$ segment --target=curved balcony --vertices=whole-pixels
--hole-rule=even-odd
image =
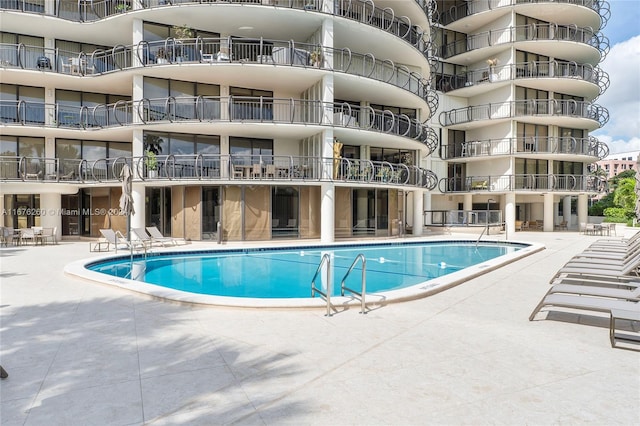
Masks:
[[[120,181],[120,174],[125,163],[132,167],[134,180],[157,182],[167,181],[202,182],[231,182],[241,184],[296,182],[330,181],[347,183],[351,185],[416,187],[432,190],[437,186],[437,176],[431,171],[420,167],[379,161],[290,156],[253,156],[208,154],[170,155],[157,155],[157,164],[152,170],[146,157],[130,157],[102,158],[96,160],[0,156],[0,180],[5,181],[37,182],[77,184],[114,183]]]
[[[397,115],[387,110],[375,110],[370,107],[354,107],[347,104],[307,100],[259,97],[214,97],[194,96],[190,97],[172,97],[134,101],[120,101],[110,105],[101,104],[90,107],[20,101],[0,101],[0,108],[3,112],[0,123],[4,125],[41,126],[88,130],[144,124],[158,124],[171,122],[242,123],[264,123],[327,126],[380,133],[407,138],[422,143],[431,154],[436,148],[438,141],[434,130],[421,122],[403,114]]]
[[[265,39],[219,38],[202,38],[178,40],[170,38],[165,40],[150,42],[143,41],[133,46],[115,46],[107,52],[101,49],[88,53],[79,53],[18,44],[0,44],[0,67],[47,71],[76,76],[98,76],[103,74],[134,68],[178,64],[266,64],[276,66],[319,69],[368,78],[398,87],[418,96],[426,101],[433,96],[427,80],[417,73],[402,65],[387,59],[378,59],[368,52],[364,54],[351,52],[348,48],[335,49],[317,45]]]
[[[469,0],[464,4],[451,7],[447,10],[438,11],[438,13],[433,14],[434,21],[445,26],[470,16],[492,11],[497,11],[500,15],[504,13],[504,9],[515,6],[526,5],[537,8],[538,7],[552,4],[557,5],[572,5],[585,7],[595,12],[600,18],[601,23],[600,28],[605,26],[610,17],[610,13],[609,4],[603,0]],[[575,17],[575,11],[568,11],[565,13],[572,13]],[[561,11],[565,12],[566,8]]]
[[[536,117],[536,122],[542,123],[547,121],[551,124],[571,124],[570,120],[583,119],[593,121],[598,125],[593,128],[603,127],[609,119],[609,113],[607,109],[596,104],[584,101],[547,99],[527,99],[529,100],[509,101],[500,103],[472,106],[442,112],[439,117],[439,121],[442,126],[450,126],[478,122],[484,122],[488,120],[509,119],[528,117]]]
[[[544,174],[516,174],[512,175],[491,176],[489,175],[471,176],[464,178],[444,178],[439,181],[438,186],[439,190],[444,193],[491,192],[548,192],[569,193],[580,192],[601,193],[607,191],[607,180],[601,177],[590,175]]]
[[[604,159],[609,153],[608,145],[591,136],[587,138],[561,137],[526,137],[470,141],[454,146],[442,146],[441,157],[446,160],[519,155],[525,156],[536,155],[559,155],[564,154],[568,155],[587,156],[600,160]]]
[[[466,53],[482,49],[519,42],[536,41],[553,41],[548,53],[552,56],[571,58],[577,56],[591,59],[583,62],[598,62],[605,58],[610,48],[608,38],[589,27],[581,28],[574,25],[560,25],[553,23],[547,24],[533,24],[496,29],[470,35],[464,40],[447,44],[441,47],[439,54],[444,59],[450,59]],[[557,41],[575,42],[584,45],[584,52],[580,52],[577,45],[569,44],[563,47],[557,45]],[[598,56],[592,59],[588,53],[591,48],[597,50]],[[537,42],[537,46],[543,45]]]
[[[42,14],[47,13],[62,19],[78,22],[87,22],[98,21],[108,17],[129,12],[135,13],[142,9],[191,5],[201,5],[206,2],[207,7],[220,7],[231,4],[235,6],[244,5],[255,7],[292,9],[327,14],[323,6],[323,0],[267,0],[263,1],[249,0],[224,0],[218,1],[192,0],[133,0],[127,3],[108,0],[85,0],[74,3],[58,3],[51,12],[45,10],[45,0],[14,0],[7,2],[0,2],[0,9]],[[423,29],[416,25],[412,24],[410,18],[406,16],[396,17],[392,8],[379,9],[372,0],[334,0],[334,9],[330,14],[362,23],[389,33],[409,43],[426,56],[428,50]]]
[[[458,75],[442,75],[436,77],[438,90],[445,92],[478,86],[483,84],[510,81],[518,81],[528,79],[558,79],[562,80],[563,93],[580,94],[575,92],[590,91],[584,87],[584,83],[589,83],[597,86],[598,91],[587,98],[593,98],[603,94],[608,89],[610,82],[608,74],[599,67],[588,64],[579,64],[574,61],[532,61],[522,63],[510,64],[502,66],[486,67],[468,71]],[[544,85],[549,83],[542,83],[540,88],[547,89]]]

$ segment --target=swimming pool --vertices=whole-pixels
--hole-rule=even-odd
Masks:
[[[135,255],[132,264],[130,256],[113,256],[83,263],[83,268],[94,279],[143,292],[162,293],[162,297],[201,303],[217,303],[244,306],[282,306],[315,305],[311,298],[311,281],[324,254],[330,254],[332,277],[332,296],[339,296],[341,280],[359,253],[366,257],[366,273],[367,295],[378,295],[387,302],[395,297],[406,298],[408,293],[422,294],[478,274],[495,268],[503,263],[534,252],[532,245],[525,243],[454,241],[414,241],[354,245],[350,244],[325,246],[309,245],[291,247],[249,248],[220,250],[186,250],[178,252],[155,252],[147,256]],[[345,283],[349,287],[359,290],[362,265],[360,262]],[[316,286],[326,288],[326,276],[317,280]],[[146,286],[147,290],[140,290],[140,286]]]

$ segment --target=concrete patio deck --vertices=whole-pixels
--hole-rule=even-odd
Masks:
[[[362,316],[356,307],[327,318],[322,309],[274,310],[223,308],[171,303],[128,291],[64,276],[64,264],[92,256],[87,242],[63,242],[57,245],[1,248],[0,363],[10,375],[0,382],[0,424],[5,425],[175,425],[260,424],[327,425],[520,424],[640,424],[640,358],[636,352],[610,348],[607,316],[551,313],[550,318],[529,322],[527,318],[549,287],[548,280],[568,259],[599,238],[571,232],[517,232],[517,240],[543,242],[546,250],[428,298],[380,307]]]

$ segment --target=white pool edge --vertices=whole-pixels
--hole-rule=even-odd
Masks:
[[[117,254],[112,253],[87,259],[83,259],[67,264],[64,269],[64,273],[75,278],[120,288],[173,302],[240,308],[326,308],[326,301],[320,297],[310,298],[293,298],[279,299],[232,297],[197,294],[168,288],[153,284],[122,278],[115,277],[86,269],[87,264],[123,257],[123,253]],[[438,293],[545,249],[544,244],[510,240],[508,241],[489,241],[493,243],[527,244],[527,247],[443,276],[401,289],[384,292],[366,293],[366,304],[372,306],[418,299]],[[266,244],[261,246],[233,247],[215,246],[206,248],[202,247],[183,246],[157,250],[153,253],[167,253],[197,251],[223,251],[227,250],[283,247]],[[359,306],[361,301],[352,297],[331,296],[331,303],[334,307]],[[428,243],[449,242],[469,242],[469,240],[444,239],[440,240],[429,239]],[[318,246],[327,246],[327,244],[305,243],[303,247]],[[331,244],[335,246],[355,244],[354,242]],[[390,241],[379,241],[381,245]],[[369,241],[362,244],[376,244]],[[410,242],[420,242],[415,239]]]

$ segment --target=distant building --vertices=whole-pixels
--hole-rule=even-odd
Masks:
[[[640,151],[631,151],[617,154],[611,154],[604,159],[597,162],[598,166],[606,172],[607,179],[611,179],[618,174],[628,170],[637,170],[637,159],[640,154]]]

